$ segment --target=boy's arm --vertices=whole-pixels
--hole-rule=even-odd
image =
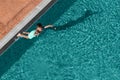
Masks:
[[[49,28],[54,26],[52,25],[48,25],[43,28]]]
[[[52,25],[48,25],[44,27],[45,29],[50,28],[48,29],[57,30],[55,29],[57,28]]]

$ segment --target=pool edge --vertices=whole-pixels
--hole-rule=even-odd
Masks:
[[[18,33],[24,31],[25,31],[31,27],[31,25],[43,15],[54,3],[58,1],[56,0],[51,0],[37,15],[34,15],[36,16],[32,18],[29,22],[30,23],[28,23],[21,29],[16,33]],[[3,46],[0,50],[0,56],[13,44],[16,40],[16,35],[18,34],[16,34]],[[38,6],[38,8],[39,8],[39,7]]]

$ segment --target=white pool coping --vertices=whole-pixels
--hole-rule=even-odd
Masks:
[[[12,29],[4,38],[0,40],[0,50],[14,37],[19,31],[25,27],[25,25],[27,25],[34,17],[48,5],[52,0],[41,0],[43,1],[39,3],[41,4],[39,4],[29,13],[28,14],[25,18]]]

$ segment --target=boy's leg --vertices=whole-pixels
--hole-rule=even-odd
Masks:
[[[29,34],[29,32],[23,32],[23,34]]]
[[[26,39],[29,39],[28,36],[24,35],[19,33],[17,36],[18,37],[22,37]]]

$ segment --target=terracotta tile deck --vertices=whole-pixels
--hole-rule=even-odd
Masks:
[[[0,0],[0,40],[12,29],[27,15],[30,11],[34,9],[34,7],[35,7],[43,0]]]
[[[31,25],[38,19],[56,2],[58,1],[56,0],[0,0],[0,55],[1,57],[2,53],[8,49],[10,45],[12,45],[15,41],[19,39],[19,38],[16,37],[17,34],[22,31],[25,31],[30,28],[30,24]]]

